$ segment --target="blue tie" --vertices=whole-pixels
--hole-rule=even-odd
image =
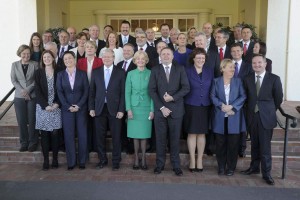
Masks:
[[[105,68],[105,86],[107,90],[107,88],[109,83],[110,77],[110,71],[108,67],[106,70]]]
[[[238,77],[238,64],[239,63],[235,62],[235,68],[234,77]]]

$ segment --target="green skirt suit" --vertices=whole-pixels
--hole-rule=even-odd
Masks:
[[[131,110],[133,114],[133,119],[127,119],[127,137],[137,139],[145,139],[151,137],[152,127],[152,120],[149,120],[149,113],[154,111],[153,102],[148,93],[148,85],[150,77],[151,71],[146,68],[142,71],[136,69],[129,72],[126,79],[125,92],[126,107],[126,111]]]

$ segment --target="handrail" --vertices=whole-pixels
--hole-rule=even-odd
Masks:
[[[285,130],[284,143],[283,161],[282,174],[282,179],[285,179],[286,169],[286,164],[287,152],[288,136],[289,126],[292,126],[290,127],[295,128],[297,125],[297,118],[291,115],[290,115],[284,111],[282,107],[280,105],[279,110],[282,116],[284,116],[286,119],[284,127],[281,122],[277,119],[278,124],[281,128]],[[292,120],[292,122],[290,125],[290,120]]]
[[[4,103],[14,91],[15,89],[15,87],[13,87],[5,96],[0,102],[0,108]],[[14,103],[14,101],[12,101],[4,110],[0,115],[0,121],[4,116]]]

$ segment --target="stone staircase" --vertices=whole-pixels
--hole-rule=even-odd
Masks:
[[[12,107],[8,114],[0,121],[0,163],[42,163],[43,158],[40,145],[39,146],[37,152],[19,152],[19,133],[16,121],[14,115],[14,111]],[[300,129],[298,124],[298,128],[290,129],[288,137],[289,139],[287,150],[287,169],[293,169],[300,170]],[[272,146],[273,168],[279,170],[282,168],[282,164],[284,139],[284,132],[281,128],[276,128],[273,135]],[[248,168],[250,161],[250,155],[251,141],[247,142],[246,158],[239,158],[237,169],[243,169]],[[189,158],[186,141],[181,139],[181,162],[183,166],[187,167],[189,162]],[[217,167],[215,156],[208,156],[204,155],[203,161],[205,167]],[[130,165],[133,163],[133,155],[128,155],[122,152],[122,159],[121,164]],[[148,153],[147,156],[148,166],[155,166],[155,153]],[[97,164],[98,160],[97,154],[92,151],[89,155],[89,162]],[[64,152],[59,152],[59,164],[66,164],[66,156]],[[108,157],[111,158],[111,138],[107,138],[107,143]],[[168,156],[166,165],[170,164]]]

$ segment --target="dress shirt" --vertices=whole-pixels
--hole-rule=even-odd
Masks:
[[[218,53],[220,53],[220,48],[224,49],[223,50],[223,55],[225,58],[225,54],[227,46],[225,45],[222,47],[218,47]]]
[[[140,47],[141,46],[138,46],[138,50],[141,50],[142,47],[142,52],[143,50],[145,53],[147,46],[147,42],[144,46]]]
[[[94,57],[90,62],[87,58],[87,73],[89,84],[91,80],[91,78],[92,68],[94,60]]]
[[[75,66],[73,73],[70,73],[68,70],[68,68],[66,68],[66,72],[67,72],[70,84],[70,85],[73,91],[75,81],[76,73],[76,68]]]
[[[224,83],[224,88],[226,101],[226,105],[229,105],[229,101],[230,89],[230,84],[226,85]],[[225,117],[228,117],[227,113],[226,115],[225,113]]]
[[[133,58],[131,58],[127,60],[124,60],[124,63],[127,62],[126,67],[126,69],[124,69],[126,73],[126,71],[127,71],[129,66],[132,61]]]
[[[232,60],[234,65],[236,64],[234,63],[238,63],[238,74],[240,71],[241,66],[242,62],[242,59],[241,59],[238,61]]]
[[[266,73],[266,71],[263,72],[263,73],[259,75],[256,73],[255,74],[255,84],[257,80],[257,76],[260,76],[260,85],[261,83],[260,87],[262,85],[264,77]]]
[[[167,65],[163,64],[163,66],[166,73],[166,67],[169,67],[169,72],[171,75],[171,70],[172,64],[171,63]]]

